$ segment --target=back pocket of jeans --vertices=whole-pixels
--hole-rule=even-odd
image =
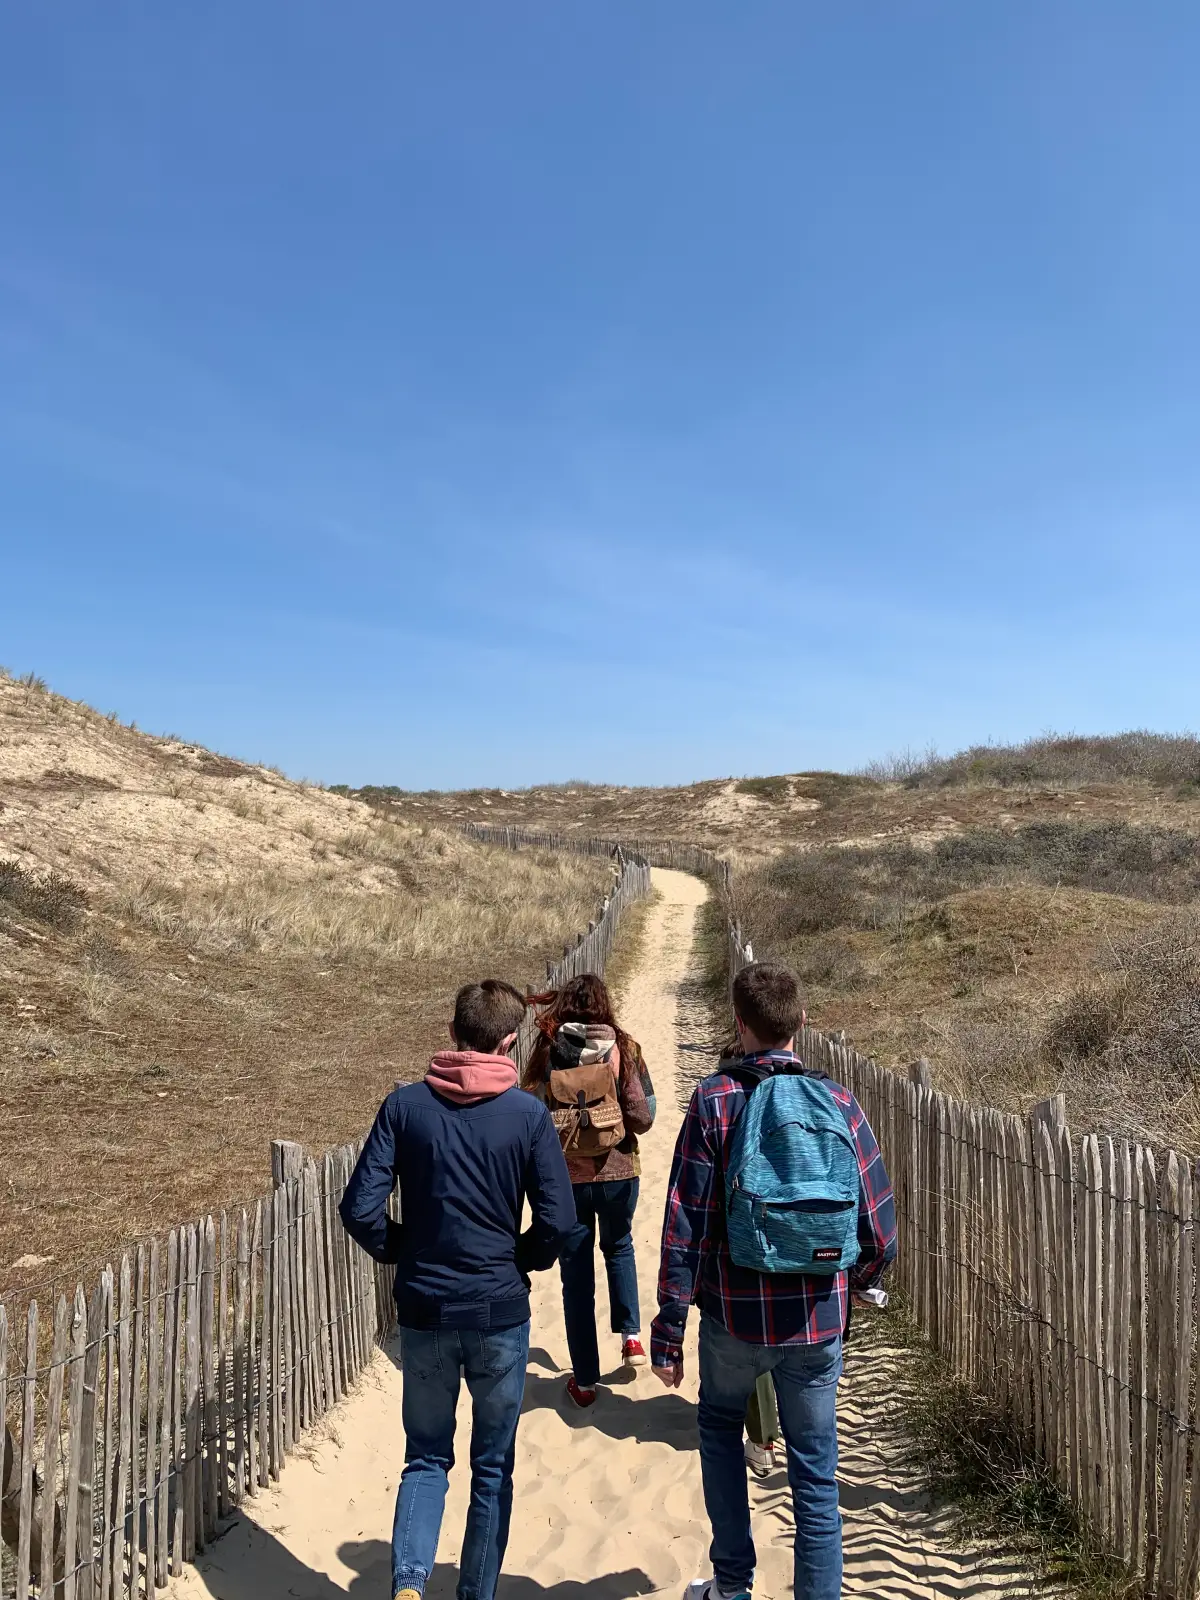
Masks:
[[[481,1365],[488,1376],[497,1377],[504,1375],[525,1358],[527,1350],[527,1326],[520,1325],[514,1328],[479,1334]]]
[[[441,1359],[438,1333],[434,1330],[406,1329],[401,1332],[401,1363],[403,1372],[418,1378],[432,1378],[441,1371]]]

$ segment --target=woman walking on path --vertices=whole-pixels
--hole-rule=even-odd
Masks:
[[[565,1324],[572,1369],[566,1392],[577,1407],[593,1405],[601,1370],[596,1330],[594,1253],[597,1233],[606,1269],[612,1331],[622,1337],[622,1360],[629,1368],[645,1364],[646,1356],[640,1340],[640,1314],[632,1225],[638,1198],[640,1173],[637,1136],[650,1130],[655,1116],[654,1089],[638,1044],[617,1024],[606,985],[597,975],[582,974],[559,989],[533,998],[545,1008],[537,1018],[539,1033],[522,1085],[549,1106],[563,1146],[573,1189],[577,1225],[561,1244],[560,1257]]]

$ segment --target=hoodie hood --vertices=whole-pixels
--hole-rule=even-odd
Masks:
[[[432,1058],[424,1081],[432,1090],[457,1104],[473,1105],[494,1097],[517,1084],[517,1067],[509,1057],[473,1051],[446,1050],[438,1053]]]

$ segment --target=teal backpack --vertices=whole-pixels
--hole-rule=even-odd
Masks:
[[[727,1236],[734,1263],[759,1272],[830,1275],[853,1266],[859,1254],[857,1230],[860,1177],[857,1153],[844,1117],[825,1080],[796,1071],[767,1073],[734,1067],[727,1070],[746,1088],[746,1105],[732,1135],[725,1175]]]

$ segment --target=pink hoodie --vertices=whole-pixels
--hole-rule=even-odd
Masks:
[[[446,1050],[438,1053],[432,1059],[424,1081],[435,1092],[460,1105],[473,1105],[498,1095],[517,1084],[517,1068],[509,1057],[473,1051]]]

